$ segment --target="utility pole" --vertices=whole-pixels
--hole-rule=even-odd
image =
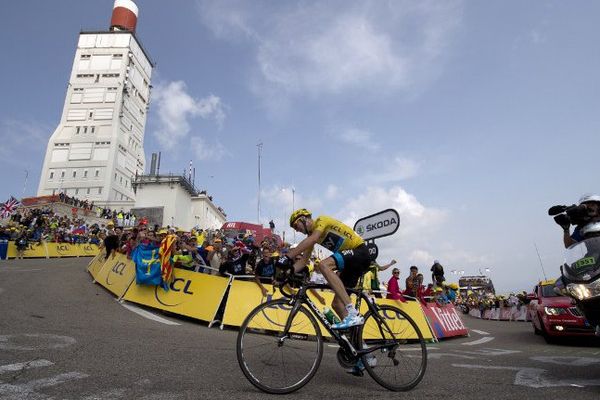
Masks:
[[[23,189],[22,198],[24,197],[26,189],[27,182],[28,178],[28,174],[29,174],[28,170],[25,170],[25,176]]]
[[[547,280],[547,278],[544,267],[543,266],[542,260],[537,247],[537,245],[534,241],[535,250],[536,248],[536,253],[537,253],[540,264],[544,277],[545,280]]]
[[[261,142],[257,144],[258,152],[258,186],[257,207],[257,223],[260,224],[260,210],[261,188],[261,155],[263,144],[262,142]]]

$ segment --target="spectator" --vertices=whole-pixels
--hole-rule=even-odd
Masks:
[[[371,262],[368,272],[364,276],[364,284],[363,288],[368,291],[373,293],[374,296],[380,298],[382,297],[380,291],[381,291],[379,278],[378,277],[378,272],[384,271],[398,262],[394,259],[389,263],[382,266],[375,261]]]
[[[418,275],[418,268],[414,265],[410,267],[410,275],[406,279],[406,289],[405,294],[416,298],[418,295],[419,289],[422,284],[422,279]]]
[[[262,293],[263,298],[267,296],[268,292],[263,283],[272,284],[274,279],[275,271],[275,260],[273,259],[271,251],[267,248],[262,250],[262,256],[261,260],[257,262],[256,267],[254,272],[255,276],[254,280],[259,287]]]
[[[386,297],[388,299],[399,300],[403,300],[403,298],[399,286],[399,282],[398,284],[400,272],[398,268],[394,268],[392,272],[392,276],[388,282],[387,289],[388,293]]]
[[[445,281],[444,275],[444,271],[443,267],[439,262],[438,260],[434,260],[434,262],[431,268],[432,276],[432,281],[435,287],[436,286],[441,287],[443,282]]]
[[[229,252],[227,256],[226,261],[220,264],[219,272],[223,275],[227,273],[233,275],[242,275],[246,274],[246,262],[248,258],[248,254],[243,254],[239,247],[233,247]]]

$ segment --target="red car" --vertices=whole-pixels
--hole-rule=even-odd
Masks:
[[[529,305],[529,310],[532,317],[532,322],[535,333],[543,335],[547,342],[551,342],[558,337],[573,336],[594,336],[594,330],[586,320],[583,315],[577,308],[571,298],[566,296],[561,296],[554,291],[555,280],[541,281],[534,289],[534,295]]]

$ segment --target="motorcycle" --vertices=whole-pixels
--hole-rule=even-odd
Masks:
[[[589,212],[584,204],[568,206],[553,206],[548,211],[549,215],[554,216],[555,221],[562,226],[576,225],[583,239],[567,248],[565,252],[565,261],[561,268],[561,279],[564,286],[563,292],[574,299],[577,306],[591,326],[595,328],[596,335],[600,337],[600,217]]]

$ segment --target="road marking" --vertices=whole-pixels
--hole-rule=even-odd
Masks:
[[[470,346],[477,345],[489,342],[495,339],[496,338],[489,336],[487,336],[482,338],[471,342],[462,343],[460,344]]]
[[[600,358],[583,357],[561,356],[537,356],[529,358],[532,360],[547,363],[562,365],[571,366],[588,366],[596,364],[600,364]]]
[[[77,379],[87,378],[89,375],[78,372],[69,372],[67,373],[60,374],[54,377],[35,380],[22,384],[17,385],[5,384],[0,384],[0,398],[25,399],[51,399],[47,396],[34,391],[36,390],[54,386]]]
[[[24,334],[20,335],[0,335],[0,350],[12,350],[27,351],[49,349],[56,349],[70,346],[76,343],[76,341],[73,337],[48,334]],[[28,339],[28,343],[22,343],[24,338]]]
[[[439,359],[443,357],[448,357],[456,359],[457,358],[470,359],[468,360],[478,359],[475,357],[461,354],[451,353],[428,353],[426,357],[430,360],[435,359]]]
[[[122,303],[121,305],[131,311],[145,318],[158,322],[169,325],[180,325],[180,324],[163,318],[156,315],[147,311],[134,306],[129,304]]]
[[[464,354],[480,355],[491,356],[498,356],[519,353],[522,351],[505,349],[483,348],[485,349],[476,350],[472,351],[467,351],[455,350],[458,352]]]
[[[554,379],[543,376],[548,370],[538,368],[499,366],[464,364],[452,364],[453,367],[456,367],[472,369],[479,369],[502,370],[517,371],[514,381],[514,384],[533,388],[542,388],[568,386],[573,387],[600,386],[600,379],[593,379],[587,380],[583,379],[565,380]]]
[[[479,330],[471,329],[471,331],[477,333],[481,335],[490,335],[490,333],[483,331]]]
[[[17,371],[30,369],[34,368],[50,366],[55,364],[47,360],[42,359],[21,363],[9,364],[0,366],[0,374],[7,372],[13,372]]]
[[[27,272],[38,271],[42,271],[42,269],[0,269],[0,272]]]

